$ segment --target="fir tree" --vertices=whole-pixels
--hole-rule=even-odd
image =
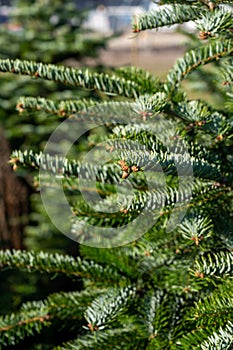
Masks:
[[[81,256],[76,258],[65,255],[31,251],[0,251],[0,264],[2,268],[15,268],[54,275],[63,274],[73,279],[82,279],[84,287],[83,291],[51,294],[45,300],[25,303],[16,313],[3,316],[0,321],[0,340],[2,348],[14,345],[18,348],[29,343],[31,349],[175,349],[229,349],[233,347],[232,300],[232,271],[233,267],[232,214],[232,134],[232,54],[233,50],[231,1],[224,2],[220,1],[167,1],[155,13],[147,13],[133,19],[133,31],[137,33],[141,31],[193,20],[198,28],[199,42],[174,64],[164,81],[160,81],[150,73],[133,67],[125,67],[107,74],[29,61],[5,59],[0,60],[0,71],[15,73],[66,84],[76,88],[84,88],[101,92],[105,101],[99,102],[91,99],[58,101],[39,97],[21,98],[18,104],[19,111],[44,111],[62,118],[67,117],[71,120],[69,126],[81,125],[81,121],[104,124],[108,134],[99,132],[99,128],[93,129],[89,136],[90,144],[95,147],[102,142],[109,152],[111,161],[98,164],[83,161],[81,157],[63,157],[53,153],[37,153],[29,149],[25,151],[18,150],[12,154],[11,161],[13,168],[23,167],[40,170],[43,189],[53,190],[53,178],[59,179],[70,202],[72,212],[70,216],[72,237],[80,242]],[[182,83],[209,63],[215,80],[216,92],[221,96],[221,104],[208,104],[205,99],[195,100],[188,98]],[[135,240],[135,231],[125,230],[125,225],[132,226],[137,217],[142,236]],[[91,208],[85,200],[85,195],[97,192],[101,195]],[[58,337],[48,343],[46,335],[50,331]],[[144,234],[145,217],[153,223]],[[59,343],[59,334],[63,334],[63,344]],[[110,236],[117,231],[119,236]]]

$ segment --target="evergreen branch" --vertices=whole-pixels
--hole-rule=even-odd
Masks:
[[[139,32],[144,30],[158,28],[179,23],[181,24],[188,21],[196,19],[201,16],[202,10],[201,12],[200,7],[187,5],[181,4],[183,5],[175,4],[177,5],[163,6],[159,7],[158,10],[150,12],[146,12],[140,15],[134,17],[132,23],[132,28],[133,32]]]
[[[229,276],[231,277],[233,273],[233,253],[228,251],[221,251],[214,253],[210,253],[201,257],[197,260],[196,259],[195,264],[194,271],[195,269],[195,274],[197,277],[204,276],[209,277],[207,276],[214,277]]]
[[[217,186],[213,185],[208,188],[204,189],[203,187],[203,191],[197,192],[192,192],[192,199],[190,203],[187,199],[187,201],[182,203],[178,206],[174,208],[172,206],[164,208],[164,210],[160,210],[160,216],[166,216],[174,212],[177,212],[184,209],[185,208],[187,209],[199,207],[202,205],[207,205],[207,203],[214,203],[219,197],[224,198],[227,192],[229,192],[229,188],[223,188],[225,187],[217,188]]]
[[[231,321],[229,321],[224,327],[220,327],[218,331],[213,333],[213,335],[209,336],[207,340],[200,344],[201,348],[201,350],[223,350],[232,349],[233,343],[233,336],[232,338],[233,330],[233,325]]]
[[[156,322],[155,323],[156,317],[160,315],[159,314],[158,309],[161,308],[162,302],[164,299],[164,291],[163,293],[160,289],[156,290],[152,293],[147,293],[145,297],[144,297],[140,306],[140,308],[139,312],[142,316],[143,324],[144,322],[147,328],[148,338],[152,338],[157,335]]]
[[[103,296],[97,297],[87,309],[85,312],[84,316],[88,323],[88,327],[91,331],[104,329],[110,323],[119,316],[119,314],[123,312],[129,304],[130,301],[135,298],[136,294],[136,288],[132,286],[128,286],[119,290],[115,290],[111,289],[105,294]]]
[[[151,117],[156,115],[164,110],[167,104],[167,97],[163,92],[158,92],[153,95],[143,95],[136,99],[134,103],[130,102],[99,102],[90,99],[70,100],[58,102],[39,97],[40,98],[28,97],[21,97],[18,102],[16,107],[20,113],[29,109],[41,111],[57,114],[63,116],[68,116],[71,114],[77,114],[72,118],[95,121],[99,120],[106,124],[112,122],[127,122],[129,116],[133,121],[138,120],[144,120],[147,116]]]
[[[215,201],[217,196],[221,195],[225,195],[225,191],[229,190],[219,187],[214,183],[207,183],[198,184],[197,182],[191,183],[187,182],[179,186],[179,188],[175,188],[168,186],[165,188],[161,187],[155,190],[151,191],[144,191],[146,192],[139,191],[135,193],[135,201],[133,200],[126,207],[128,211],[133,210],[142,210],[145,206],[147,210],[151,210],[160,209],[160,215],[167,214],[176,210],[180,210],[183,208],[195,207],[201,203],[208,201]],[[205,223],[207,226],[203,227],[203,230],[210,228],[209,222],[204,220],[201,224]],[[174,204],[179,204],[178,208],[174,208]]]
[[[218,165],[214,164],[210,164],[206,161],[201,159],[196,159],[188,154],[181,154],[165,152],[155,153],[157,152],[150,152],[146,150],[136,150],[132,149],[120,150],[119,155],[120,159],[123,159],[128,166],[135,165],[144,171],[156,171],[160,172],[162,170],[167,175],[177,175],[177,168],[182,169],[179,175],[186,175],[188,169],[193,169],[193,175],[200,178],[212,180],[221,180],[221,174]]]
[[[127,66],[125,67],[116,68],[115,72],[118,76],[128,80],[130,80],[134,81],[137,85],[141,87],[142,91],[142,93],[146,93],[154,94],[161,89],[161,84],[159,80],[155,75],[144,69],[132,66]]]
[[[14,268],[24,269],[28,271],[34,271],[45,272],[53,274],[63,274],[72,277],[84,277],[88,279],[98,280],[102,280],[106,278],[110,278],[112,282],[117,282],[119,279],[119,274],[115,272],[115,271],[108,267],[104,268],[103,266],[96,264],[92,261],[88,262],[89,261],[81,260],[79,257],[75,258],[69,256],[58,254],[51,254],[43,252],[37,253],[33,251],[28,252],[24,251],[12,250],[14,251],[5,250],[7,251],[0,251],[0,268],[2,269],[7,267]],[[121,279],[125,277],[121,277]]]
[[[200,217],[195,215],[183,220],[181,224],[179,226],[179,233],[181,233],[183,237],[191,241],[190,242],[190,243],[194,243],[197,247],[201,241],[210,237],[213,229],[213,225],[209,219],[205,217]]]
[[[231,281],[223,286],[221,285],[217,288],[209,295],[205,296],[204,300],[200,299],[199,301],[195,303],[195,307],[192,309],[191,314],[193,314],[193,319],[195,319],[197,328],[201,327],[210,328],[214,330],[220,327],[221,324],[225,324],[228,320],[232,318],[233,312],[233,295],[232,290]]]
[[[161,168],[166,175],[177,175],[177,166],[180,170],[184,168],[184,173],[180,171],[178,175],[186,175],[187,169],[192,168],[194,176],[215,180],[221,179],[221,174],[217,165],[211,164],[204,160],[196,159],[186,154],[170,154],[166,152],[155,153],[140,149],[135,150],[130,147],[126,150],[120,149],[115,158],[123,159],[129,168],[136,166],[138,170],[161,172]],[[10,163],[14,165],[14,169],[16,169],[18,165],[29,166],[36,169],[40,168],[46,171],[50,171],[54,174],[79,177],[83,179],[94,179],[98,182],[116,183],[120,180],[122,173],[118,166],[112,163],[107,165],[100,166],[89,163],[85,163],[83,164],[77,161],[42,153],[36,154],[31,151],[14,151],[12,154]]]
[[[223,63],[220,69],[221,73],[221,76],[223,81],[223,85],[225,85],[227,86],[232,84],[233,80],[233,59],[230,57],[228,58],[221,63]]]
[[[138,98],[136,100],[134,105],[134,109],[137,113],[142,115],[144,120],[145,120],[147,116],[151,117],[156,115],[164,111],[168,103],[168,100],[166,94],[162,92],[158,92],[153,95],[150,94],[142,95]]]
[[[179,134],[177,120],[172,120],[162,115],[159,115],[149,121],[143,121],[139,119],[137,123],[131,122],[126,125],[118,125],[112,129],[113,135],[113,141],[114,143],[116,138],[126,139],[130,140],[137,141],[136,143],[126,142],[123,144],[126,146],[128,145],[134,149],[138,143],[141,145],[141,149],[150,149],[154,151],[169,151],[170,147],[172,150],[176,149],[177,153],[184,153],[187,148]]]
[[[136,333],[137,328],[130,325],[124,325],[124,327],[108,329],[100,332],[97,331],[92,334],[87,334],[83,336],[80,336],[75,340],[61,346],[55,348],[52,350],[100,350],[107,349],[122,350],[123,345],[125,350],[131,350],[133,345],[137,346],[137,342],[134,335],[133,340],[131,335]]]
[[[51,294],[45,301],[37,301],[24,303],[16,313],[0,317],[0,345],[11,345],[19,342],[20,340],[36,333],[40,333],[45,327],[49,327],[55,319],[59,319],[65,321],[66,325],[70,322],[70,329],[75,327],[74,320],[81,319],[83,318],[83,314],[88,304],[92,301],[93,297],[103,294],[104,290],[95,289],[90,292],[85,291],[79,292],[71,292],[63,293],[65,292]]]
[[[167,214],[176,210],[179,211],[185,208],[193,207],[207,201],[215,201],[217,196],[225,193],[222,189],[218,187],[213,183],[199,185],[201,184],[187,182],[179,186],[179,188],[174,188],[170,186],[161,186],[149,191],[140,191],[136,190],[129,197],[128,193],[119,193],[110,195],[96,204],[94,209],[90,208],[87,204],[79,203],[75,203],[73,207],[74,218],[72,222],[72,231],[76,236],[80,231],[83,235],[85,223],[95,226],[106,226],[115,227],[129,222],[135,219],[140,212],[151,213],[162,215]],[[192,223],[184,222],[180,230],[190,241],[198,245],[201,240],[210,236],[210,230],[211,226],[208,220],[194,219]],[[187,234],[188,228],[193,225],[197,225]],[[121,203],[121,207],[119,211],[119,207],[119,203]],[[109,214],[109,208],[111,208],[111,212]],[[201,227],[198,226],[200,223]]]
[[[103,227],[116,227],[120,225],[125,225],[131,220],[132,214],[124,215],[123,210],[127,211],[123,206],[119,213],[119,210],[113,213],[107,213],[107,205],[112,199],[112,208],[114,204],[116,205],[116,196],[108,196],[108,203],[106,201],[102,202],[99,206],[96,205],[94,210],[87,205],[82,204],[78,203],[72,207],[74,216],[71,220],[72,220],[72,226],[71,231],[75,238],[80,235],[79,242],[83,243],[89,238],[90,234],[88,234],[88,227],[92,226]],[[106,231],[101,234],[101,240],[109,246],[109,232],[111,232]],[[84,228],[87,224],[87,230]]]
[[[230,90],[232,91],[227,93],[227,98],[228,96],[226,103],[226,107],[229,112],[232,112],[233,110],[233,90]],[[232,75],[232,81],[233,79],[233,73]]]
[[[196,25],[197,28],[201,31],[200,36],[200,38],[206,39],[206,38],[215,36],[219,33],[223,35],[226,30],[231,30],[233,29],[232,20],[232,11],[228,9],[223,8],[219,8],[218,11],[211,11],[205,12],[199,20],[195,21]]]
[[[92,122],[101,121],[105,125],[110,126],[108,125],[113,125],[118,123],[125,124],[129,122],[129,120],[135,123],[142,120],[143,116],[138,113],[135,109],[136,106],[134,102],[126,102],[128,101],[121,102],[115,101],[113,102],[106,102],[97,104],[90,107],[85,111],[85,110],[75,114],[71,117],[74,119],[80,120],[94,121]]]
[[[207,0],[159,0],[159,4],[163,5],[166,4],[181,4],[179,3],[183,4],[192,5],[197,5],[201,7],[202,6],[203,8],[203,3],[207,2]]]
[[[217,154],[214,154],[201,145],[196,143],[187,144],[179,135],[177,120],[169,120],[159,116],[160,117],[147,123],[139,123],[123,125],[118,125],[112,129],[112,139],[107,141],[112,148],[112,150],[131,149],[143,150],[146,151],[151,150],[155,153],[175,152],[178,154],[184,154],[188,151],[191,157],[203,159],[210,163],[219,163],[219,158]],[[187,101],[182,103],[178,103],[175,107],[176,115],[180,115],[182,119],[189,121],[203,122],[203,118],[207,117],[210,118],[209,127],[213,133],[218,125],[218,128],[221,121],[226,119],[221,115],[208,109],[207,106],[198,101]],[[126,141],[120,143],[118,139],[125,140],[125,139],[135,141],[137,142]],[[194,109],[194,105],[195,106],[199,107],[197,115]],[[216,118],[211,118],[213,113]]]
[[[233,41],[229,39],[225,40],[216,40],[200,47],[199,48],[188,51],[183,57],[178,59],[173,67],[168,74],[166,80],[167,80],[164,87],[167,93],[174,91],[183,79],[189,74],[200,66],[207,64],[214,61],[218,61],[220,59],[229,55],[233,52]]]
[[[158,153],[162,151],[163,153],[167,150],[165,145],[168,145],[168,141],[163,139],[163,136],[168,137],[173,137],[176,132],[173,124],[166,135],[161,134],[160,129],[159,123],[151,123],[145,124],[139,123],[141,124],[136,124],[118,125],[112,129],[112,135],[113,139],[108,139],[107,144],[114,150],[119,150],[123,147],[127,148],[126,147],[135,149],[137,146],[137,149],[151,150]],[[122,140],[128,140],[123,142]],[[170,123],[167,124],[170,126]]]
[[[87,163],[83,164],[79,162],[74,160],[70,160],[66,158],[55,156],[51,156],[48,154],[43,154],[42,152],[37,154],[30,150],[25,152],[17,151],[13,151],[10,163],[15,165],[13,167],[15,171],[18,165],[30,167],[33,169],[38,169],[40,168],[48,172],[51,172],[55,175],[60,175],[78,177],[84,179],[94,179],[98,182],[114,183],[119,181],[121,177],[121,171],[116,165],[112,164],[100,166]]]
[[[72,100],[62,101],[60,103],[45,99],[46,98],[39,98],[28,97],[20,99],[17,105],[17,109],[22,113],[25,109],[42,110],[46,111],[50,113],[54,113],[63,116],[68,116],[72,119],[80,121],[81,120],[93,122],[100,122],[108,126],[113,124],[121,123],[125,123],[129,121],[129,117],[132,122],[140,121],[143,119],[143,115],[136,111],[136,103],[124,101],[97,102],[97,101],[89,99]]]
[[[163,5],[164,4],[180,4],[194,5],[198,6],[203,9],[208,8],[208,10],[212,12],[214,9],[218,8],[218,4],[233,4],[233,1],[231,0],[223,0],[225,1],[219,0],[214,0],[213,2],[208,0],[159,0],[159,4]]]
[[[28,336],[32,335],[36,333],[40,333],[43,328],[49,326],[50,322],[50,317],[47,305],[40,301],[39,302],[35,302],[24,304],[17,313],[4,316],[0,316],[0,345],[5,345],[5,346],[14,344]]]
[[[231,128],[231,124],[229,119],[227,120],[225,116],[217,111],[213,111],[209,106],[202,102],[198,100],[192,100],[190,101],[184,101],[177,104],[174,108],[175,113],[179,116],[185,121],[189,122],[189,125],[185,128],[197,127],[206,134],[207,133],[211,134],[212,138],[213,136],[218,137],[219,135],[226,134]]]
[[[30,110],[43,111],[53,114],[57,114],[63,117],[68,116],[71,114],[76,113],[80,111],[85,110],[89,107],[94,105],[99,102],[92,100],[83,99],[71,100],[66,100],[58,102],[53,101],[45,98],[39,97],[36,98],[32,97],[21,97],[18,101],[16,108],[21,113],[26,110]]]
[[[10,59],[0,59],[0,72],[11,72],[15,74],[19,74],[53,81],[59,83],[80,87],[88,89],[93,89],[105,92],[106,93],[125,96],[135,98],[139,95],[141,88],[132,81],[121,78],[115,75],[92,73],[87,70],[83,71],[84,70],[60,66],[56,66],[56,65],[39,63],[31,61],[22,61],[18,59],[14,60]]]
[[[232,147],[233,127],[232,108],[233,50],[231,5],[233,0],[159,0],[159,10],[134,17],[133,28],[134,32],[195,20],[200,31],[199,38],[194,34],[189,34],[191,50],[178,60],[168,74],[165,82],[160,82],[150,72],[132,67],[120,68],[108,74],[19,60],[0,60],[0,70],[65,84],[79,88],[99,91],[99,100],[76,99],[72,100],[37,98],[21,98],[17,107],[21,113],[25,110],[40,111],[47,113],[69,118],[69,136],[73,136],[89,121],[96,125],[100,121],[105,128],[92,129],[88,142],[97,146],[91,150],[95,156],[89,162],[62,157],[55,143],[51,154],[15,151],[10,162],[14,170],[19,166],[39,170],[42,187],[55,189],[59,182],[72,205],[71,234],[81,242],[79,258],[64,255],[30,251],[0,251],[0,270],[17,269],[67,276],[74,279],[82,279],[84,292],[54,293],[42,301],[23,304],[19,311],[0,318],[0,347],[14,347],[26,337],[34,350],[49,349],[60,340],[50,336],[50,330],[62,330],[61,337],[67,341],[71,336],[73,340],[57,349],[117,350],[148,349],[224,349],[233,347],[231,318],[233,313],[232,273],[233,269],[232,208],[232,176],[233,164]],[[187,101],[188,96],[181,86],[182,80],[196,69],[193,79],[214,100],[214,108],[200,101]],[[36,48],[59,61],[65,56],[64,43],[59,43],[59,34],[48,49],[51,38],[45,35],[41,48],[35,40],[36,31],[32,29],[31,38]],[[35,11],[37,0],[31,14],[57,21],[56,30],[62,25],[62,37],[70,20],[63,12],[63,0],[57,0],[55,15],[52,7],[45,13]],[[75,42],[68,38],[68,44],[71,54],[84,42],[82,36],[85,31],[75,36]],[[141,234],[147,230],[146,234],[136,241],[128,243],[138,230]],[[76,31],[83,20],[72,22],[71,27]],[[213,68],[206,72],[204,65],[215,61]],[[4,84],[3,91],[14,91],[13,83],[9,89]],[[20,14],[24,20],[24,14],[31,12],[25,7]],[[52,54],[57,42],[59,54]],[[3,54],[7,54],[2,36]],[[125,247],[110,248],[118,243]],[[98,249],[101,244],[111,249]],[[73,16],[73,6],[67,12]],[[200,40],[208,38],[207,42],[200,44]],[[31,49],[30,57],[37,56]],[[38,223],[43,212],[39,210]],[[224,105],[228,96],[228,109]],[[221,74],[224,80],[220,87]]]
[[[50,294],[44,303],[46,303],[48,308],[49,314],[51,319],[59,319],[68,322],[70,321],[70,325],[69,327],[73,328],[77,328],[77,324],[73,324],[73,320],[83,319],[83,315],[88,305],[92,302],[93,298],[95,298],[101,295],[106,292],[105,288],[100,289],[98,288],[92,288],[92,290],[87,292],[87,290],[78,291],[72,292],[62,292]]]
[[[205,120],[211,116],[213,112],[213,110],[205,103],[199,100],[191,100],[189,101],[184,101],[180,102],[174,106],[174,109],[176,113],[184,119],[190,122],[197,122]]]

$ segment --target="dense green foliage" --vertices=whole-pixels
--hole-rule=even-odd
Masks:
[[[3,316],[0,320],[0,343],[3,349],[12,346],[34,349],[169,349],[229,349],[233,347],[232,300],[233,249],[232,228],[232,174],[233,166],[232,71],[233,61],[232,8],[221,1],[166,1],[157,12],[144,14],[133,20],[133,32],[186,22],[191,19],[195,22],[198,30],[193,36],[192,47],[175,64],[162,82],[148,72],[132,67],[125,67],[108,74],[23,60],[0,59],[0,71],[24,75],[69,85],[77,90],[86,88],[103,96],[102,103],[92,99],[49,99],[38,96],[21,98],[18,104],[20,112],[27,110],[40,116],[42,111],[56,116],[62,120],[66,117],[75,125],[81,126],[81,121],[100,123],[105,126],[104,132],[97,128],[88,132],[90,152],[95,153],[94,160],[103,157],[103,151],[98,158],[94,150],[102,142],[110,155],[107,162],[87,162],[74,152],[80,146],[74,145],[68,158],[29,149],[14,151],[11,160],[14,170],[23,168],[35,170],[40,169],[42,185],[53,190],[54,183],[51,174],[62,184],[72,209],[70,216],[72,237],[80,243],[80,257],[76,258],[66,255],[34,251],[0,251],[0,264],[2,268],[17,268],[32,273],[36,271],[53,276],[65,275],[74,280],[83,280],[83,291],[52,293],[44,300],[24,303],[16,313]],[[216,103],[211,105],[206,102],[204,93],[202,99],[196,100],[189,99],[183,83],[196,74],[195,79],[211,76],[215,86]],[[130,226],[136,219],[142,236],[135,240],[134,231],[126,230],[123,225]],[[100,193],[92,208],[85,200],[84,194]],[[144,227],[149,219],[152,223],[144,235]],[[119,234],[119,240],[111,235],[117,227]],[[208,90],[213,90],[213,82]],[[48,337],[52,333],[57,337]],[[206,82],[205,91],[209,88]],[[89,225],[92,231],[85,228]]]

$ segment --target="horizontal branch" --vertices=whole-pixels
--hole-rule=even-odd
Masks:
[[[31,110],[38,111],[44,111],[48,113],[55,114],[59,115],[63,117],[68,116],[71,114],[76,113],[89,107],[95,105],[97,101],[85,99],[63,100],[58,102],[48,99],[41,97],[20,97],[16,106],[17,110],[21,113],[25,111]]]
[[[105,280],[105,279],[117,282],[119,280],[119,276],[114,270],[109,267],[104,267],[95,263],[92,261],[88,261],[82,260],[79,257],[75,258],[66,255],[56,254],[51,254],[43,252],[37,253],[33,251],[22,251],[14,250],[12,251],[8,250],[0,251],[0,270],[6,267],[24,269],[29,271],[34,271],[45,272],[53,274],[63,274],[72,277],[84,277],[89,279],[100,280]],[[123,278],[121,275],[121,279]]]
[[[161,6],[155,11],[146,12],[141,15],[136,16],[133,18],[132,27],[133,32],[138,32],[149,29],[152,29],[175,24],[181,24],[185,22],[199,18],[203,12],[203,8],[193,5],[193,6],[181,4],[181,5],[178,4],[174,5],[170,4],[169,6]]]
[[[171,92],[176,89],[183,79],[193,71],[202,65],[205,65],[214,61],[217,61],[222,58],[230,55],[233,51],[233,40],[227,39],[229,40],[218,40],[189,51],[182,57],[177,60],[175,64],[171,69],[167,76],[164,88],[167,93]]]
[[[0,71],[30,76],[36,78],[40,78],[68,85],[80,87],[88,89],[93,89],[105,92],[106,93],[126,96],[131,98],[135,98],[139,95],[140,87],[131,80],[126,80],[114,74],[112,75],[101,73],[91,73],[90,71],[61,66],[58,66],[50,64],[46,64],[30,61],[15,59],[17,60],[7,59],[0,59]]]

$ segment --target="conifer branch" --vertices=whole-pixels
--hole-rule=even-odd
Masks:
[[[0,345],[11,345],[16,343],[20,340],[25,338],[25,336],[29,336],[35,333],[40,333],[43,328],[49,326],[50,322],[50,316],[48,310],[47,305],[40,301],[39,302],[35,302],[24,304],[21,308],[18,313],[8,315],[0,317]]]
[[[135,298],[136,294],[136,288],[132,286],[128,286],[118,290],[110,290],[105,294],[93,300],[92,304],[86,309],[84,316],[88,323],[88,328],[93,331],[95,330],[99,330],[103,329],[117,317],[121,313],[125,310],[130,301]]]
[[[232,11],[228,9],[223,8],[219,8],[218,11],[213,11],[209,12],[209,11],[203,13],[201,18],[194,23],[196,23],[196,27],[200,30],[200,38],[202,39],[206,39],[210,37],[213,37],[220,33],[220,35],[224,35],[226,30],[230,31],[231,29],[232,31]]]
[[[135,82],[121,78],[113,74],[112,76],[101,73],[92,73],[87,70],[83,71],[80,69],[71,68],[62,66],[55,66],[57,65],[39,63],[31,61],[22,61],[18,59],[14,60],[10,59],[0,59],[0,72],[11,72],[15,74],[19,74],[53,81],[59,83],[80,87],[88,89],[93,89],[105,92],[110,94],[121,95],[133,98],[137,97],[141,89]]]
[[[103,350],[103,347],[112,348],[114,347],[114,350],[122,350],[122,346],[125,346],[125,349],[127,349],[129,345],[136,345],[137,341],[132,339],[132,335],[136,333],[135,332],[137,328],[132,325],[124,325],[124,327],[108,329],[101,331],[102,332],[95,331],[94,334],[88,334],[80,336],[76,339],[53,349],[56,350]],[[120,343],[118,342],[120,338]]]
[[[228,58],[221,63],[223,63],[220,69],[222,80],[222,84],[225,86],[231,86],[233,81],[233,59],[230,57]]]
[[[193,169],[194,176],[205,179],[206,178],[213,180],[221,180],[221,175],[219,167],[215,164],[210,164],[206,161],[201,159],[196,159],[186,154],[163,152],[158,153],[154,152],[150,152],[146,150],[137,150],[137,151],[129,149],[123,150],[123,149],[119,151],[120,159],[122,159],[129,165],[135,165],[144,171],[156,171],[160,172],[161,170],[167,175],[177,175],[177,167],[184,170],[178,175],[184,175],[187,173],[187,169]],[[159,165],[162,168],[158,168]]]
[[[71,292],[63,293],[65,292],[51,294],[45,301],[38,301],[23,303],[19,311],[6,316],[2,316],[0,319],[0,345],[10,345],[18,342],[26,337],[42,332],[44,328],[48,327],[57,319],[63,320],[65,323],[63,327],[70,323],[70,327],[74,328],[73,320],[80,320],[83,318],[83,314],[86,309],[88,304],[92,301],[93,297],[103,294],[105,290],[93,289],[93,291],[88,293],[86,291],[78,292]]]
[[[186,22],[190,20],[194,20],[200,17],[203,12],[203,8],[193,5],[194,6],[186,5],[182,4],[182,5],[177,4],[175,5],[172,4],[168,7],[164,6],[160,6],[158,10],[150,12],[146,12],[141,15],[135,16],[132,21],[132,28],[133,32],[138,32],[149,29],[153,29],[175,24],[180,23],[180,24]]]
[[[233,271],[233,253],[228,251],[219,251],[221,252],[211,253],[207,254],[209,255],[205,255],[196,260],[194,271],[195,269],[195,274],[197,277],[202,276],[216,277],[220,277],[224,275],[227,276],[232,277]]]
[[[119,279],[119,275],[114,272],[111,268],[104,268],[100,265],[96,264],[92,261],[88,262],[89,261],[81,260],[78,256],[76,259],[72,257],[59,254],[51,254],[42,252],[38,253],[31,251],[18,251],[14,250],[12,251],[6,250],[4,251],[0,251],[0,268],[3,269],[6,267],[24,269],[30,271],[46,272],[53,274],[63,274],[72,277],[84,277],[88,279],[102,280],[110,277],[112,281],[116,281]]]
[[[191,51],[187,52],[183,57],[178,59],[173,67],[168,74],[166,80],[167,80],[164,87],[166,92],[168,93],[176,89],[177,87],[184,78],[200,66],[201,66],[228,56],[233,52],[233,41],[230,39],[222,41],[216,40]]]
[[[134,82],[141,88],[144,93],[146,93],[150,92],[150,94],[153,94],[160,90],[162,85],[159,79],[153,74],[147,70],[140,68],[132,66],[128,66],[124,67],[116,68],[116,72],[118,76],[128,80],[136,81]]]
[[[119,181],[121,177],[121,171],[116,165],[112,164],[100,166],[89,163],[85,163],[83,164],[77,161],[57,156],[51,156],[48,154],[43,154],[42,152],[37,154],[31,151],[15,151],[12,155],[10,163],[12,164],[15,171],[19,165],[31,167],[32,169],[36,169],[40,168],[44,170],[60,176],[62,175],[66,177],[67,176],[79,177],[83,179],[96,179],[97,182],[105,182],[110,183]]]
[[[21,97],[18,101],[16,108],[21,113],[27,110],[43,111],[49,113],[58,115],[64,117],[76,113],[80,111],[85,110],[89,107],[95,105],[98,101],[84,99],[70,100],[66,100],[58,102],[44,98],[40,97],[35,98],[33,97]]]
[[[232,331],[233,333],[233,325],[231,321],[229,321],[226,325],[225,327],[221,327],[218,331],[213,333],[213,335],[209,336],[207,340],[200,344],[201,348],[201,350],[210,350],[215,349],[222,350],[231,349],[233,344]]]
[[[214,330],[219,328],[221,324],[225,324],[229,318],[230,315],[233,315],[233,296],[231,288],[231,282],[229,283],[226,282],[224,288],[221,286],[217,287],[212,293],[203,300],[201,299],[195,303],[195,306],[192,311],[193,317],[196,321],[197,327],[201,327],[204,326],[205,328],[210,327]]]

